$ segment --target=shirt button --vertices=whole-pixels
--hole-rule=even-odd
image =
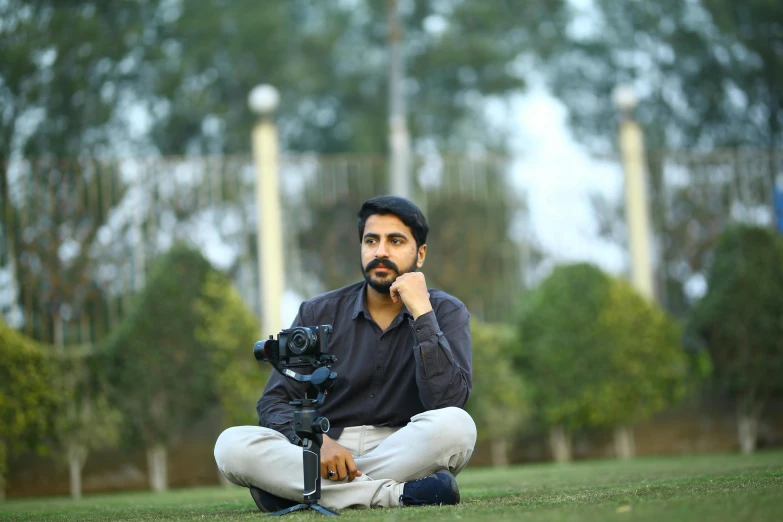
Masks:
[[[376,365],[376,370],[379,371],[383,368],[379,365],[377,367]]]
[[[370,394],[370,398],[374,398],[375,396],[375,394]]]

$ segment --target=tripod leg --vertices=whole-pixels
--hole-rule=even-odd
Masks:
[[[333,511],[318,504],[300,504],[267,515],[265,515],[269,517],[274,516],[282,516],[292,512],[311,509],[317,511],[322,514],[328,516],[340,516],[339,514]]]
[[[311,504],[310,508],[315,510],[323,514],[323,515],[332,516],[340,516],[339,514],[329,509],[318,504]]]
[[[266,515],[268,517],[278,516],[282,516],[295,511],[306,510],[310,508],[310,506],[306,504],[300,504]]]

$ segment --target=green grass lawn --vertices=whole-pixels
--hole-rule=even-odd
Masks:
[[[459,506],[342,511],[343,519],[360,520],[439,521],[462,520],[609,521],[647,520],[656,522],[699,521],[783,521],[783,451],[757,453],[751,456],[729,455],[641,458],[629,462],[605,461],[580,462],[568,465],[542,464],[517,466],[505,469],[476,468],[467,470],[458,477],[462,500]],[[223,487],[178,490],[163,494],[142,492],[92,495],[75,502],[65,498],[13,499],[0,504],[0,521],[92,521],[115,520],[172,521],[199,520],[250,520],[260,517],[245,488]],[[324,517],[312,511],[286,516],[291,521],[318,520]]]

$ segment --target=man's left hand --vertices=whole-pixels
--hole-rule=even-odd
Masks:
[[[396,303],[402,302],[413,316],[414,320],[432,310],[431,302],[424,275],[420,272],[409,272],[400,276],[395,280],[390,289],[390,293],[392,300]]]

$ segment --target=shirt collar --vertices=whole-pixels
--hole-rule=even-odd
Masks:
[[[365,318],[370,319],[372,318],[368,309],[366,296],[368,283],[365,281],[363,285],[360,285],[351,318],[354,319],[360,314],[364,314]],[[404,304],[399,314],[412,317],[412,315]]]

